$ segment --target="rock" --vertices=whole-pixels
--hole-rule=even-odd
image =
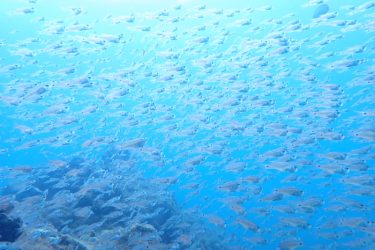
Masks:
[[[10,243],[6,242],[0,242],[0,250],[21,250],[20,248],[12,246]]]
[[[21,234],[22,233],[21,228],[22,223],[20,219],[19,218],[13,219],[4,214],[0,214],[0,242],[15,242]]]

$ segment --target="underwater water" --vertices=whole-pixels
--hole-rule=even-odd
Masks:
[[[59,1],[37,0],[1,0],[0,8],[0,249],[161,249],[375,249],[375,0],[238,0],[229,1],[167,0],[69,0]]]

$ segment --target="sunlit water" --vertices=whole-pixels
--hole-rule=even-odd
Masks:
[[[215,1],[121,1],[92,1],[2,0],[0,4],[0,189],[0,249],[375,249],[374,148],[375,134],[374,1],[363,0]]]

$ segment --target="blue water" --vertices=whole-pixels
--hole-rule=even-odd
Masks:
[[[0,220],[0,249],[375,249],[375,144],[375,80],[374,55],[375,43],[374,0],[213,1],[183,0],[178,1],[82,0],[51,1],[43,0],[14,1],[3,0],[0,4],[0,211],[4,221],[16,221],[20,226],[15,229]],[[91,189],[103,198],[86,197],[84,205],[80,205],[82,194]],[[108,205],[115,213],[103,212]],[[126,217],[123,204],[131,211]],[[159,203],[165,204],[163,209],[156,209]]]

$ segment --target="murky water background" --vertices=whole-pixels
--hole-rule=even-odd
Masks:
[[[374,45],[374,1],[321,0],[265,1],[149,1],[143,0],[136,4],[126,0],[90,1],[5,0],[0,2],[0,191],[0,249],[375,249],[374,178],[375,136]]]

